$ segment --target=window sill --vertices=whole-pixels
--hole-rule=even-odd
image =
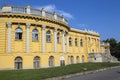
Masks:
[[[49,42],[46,41],[46,43],[53,43],[51,41]]]
[[[80,46],[76,46],[74,47],[78,47]]]
[[[15,41],[23,41],[23,39],[15,39]]]
[[[32,40],[32,42],[39,42],[39,40]]]
[[[57,44],[61,44],[59,41]]]

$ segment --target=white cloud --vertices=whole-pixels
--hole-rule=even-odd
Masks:
[[[63,15],[67,18],[69,19],[73,19],[73,15],[72,15],[69,13],[65,12],[61,10],[57,10],[57,13],[61,15]]]
[[[52,12],[56,10],[56,6],[54,5],[47,5],[42,7],[44,8],[44,9],[48,11],[51,11]]]
[[[64,15],[65,18],[69,19],[73,19],[74,18],[73,15],[64,11],[57,9],[55,5],[47,5],[38,7],[36,7],[40,9],[43,8],[47,11],[54,12],[54,11],[58,13],[60,15]]]

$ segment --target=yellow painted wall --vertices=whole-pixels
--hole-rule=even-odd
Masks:
[[[79,56],[79,63],[83,62],[82,61],[82,56],[84,56],[84,62],[88,62],[88,53],[91,53],[93,48],[95,53],[101,52],[100,51],[100,39],[99,35],[89,34],[90,33],[81,32],[73,30],[71,30],[68,28],[66,28],[70,26],[65,27],[65,26],[58,23],[47,21],[42,20],[38,20],[34,19],[34,16],[31,20],[31,18],[25,18],[21,17],[24,15],[20,14],[19,15],[13,14],[16,16],[8,17],[8,16],[0,18],[0,69],[14,69],[14,61],[16,57],[20,56],[23,60],[23,69],[26,69],[33,68],[33,61],[34,57],[39,56],[40,58],[40,67],[49,67],[48,62],[50,56],[53,56],[54,58],[54,66],[60,66],[60,58],[62,55],[65,59],[65,64],[68,65],[69,63],[69,56],[73,56],[73,62],[76,63],[76,57]],[[72,38],[72,46],[69,46],[68,48],[69,52],[68,53],[64,53],[63,51],[62,42],[62,31],[64,31],[68,32],[68,36]],[[12,24],[12,36],[11,43],[12,49],[11,47],[12,52],[11,53],[7,53],[8,45],[8,30],[6,24],[7,22],[11,22]],[[26,53],[26,23],[30,23],[30,35],[29,33],[30,39],[30,52],[28,53]],[[58,31],[56,32],[60,32],[60,43],[57,43],[57,53],[54,53],[54,28],[57,28]],[[20,28],[22,28],[23,33],[22,38],[22,40],[15,40],[15,29],[18,28],[18,23]],[[45,31],[45,53],[42,53],[42,25],[46,26]],[[33,29],[37,29],[38,31],[38,39],[37,41],[33,41],[32,38],[32,31]],[[46,42],[46,31],[47,31],[50,30],[51,34],[51,42]],[[78,45],[76,47],[75,44],[75,39],[76,37],[78,41]],[[83,41],[83,45],[81,48],[80,43],[80,39],[84,40]],[[67,36],[65,36],[65,44],[67,44]],[[67,50],[67,45],[65,45],[65,50]],[[92,41],[93,37],[95,39],[97,39]],[[88,37],[90,37],[90,40],[88,40]],[[28,16],[30,15],[25,15]],[[99,39],[98,41],[96,40]]]
[[[3,23],[0,19],[0,54],[5,53],[6,49],[5,44],[6,46],[6,35],[7,37],[6,32],[6,23]]]

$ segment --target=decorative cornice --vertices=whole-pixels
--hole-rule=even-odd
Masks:
[[[0,13],[0,17],[8,17],[8,18],[12,17],[13,19],[13,17],[20,18],[18,17],[22,18],[33,19],[39,21],[46,21],[52,23],[57,24],[61,26],[68,28],[66,29],[70,29],[70,27],[68,25],[61,21],[53,19],[46,17],[34,15],[25,14],[15,13],[17,14],[13,13]]]
[[[81,33],[90,35],[99,36],[100,36],[99,33],[95,32],[96,31],[84,30],[80,30],[72,28],[70,28],[70,31]]]

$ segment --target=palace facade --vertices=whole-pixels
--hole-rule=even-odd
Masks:
[[[29,6],[25,7],[11,6],[3,6],[1,10],[0,11],[0,69],[25,69],[44,68],[56,66],[61,66],[86,62],[89,62],[89,53],[100,53],[100,37],[99,33],[93,31],[87,30],[79,30],[71,28],[68,23],[64,16],[61,16],[54,12],[54,13],[49,12],[42,9],[41,10],[32,8]]]

